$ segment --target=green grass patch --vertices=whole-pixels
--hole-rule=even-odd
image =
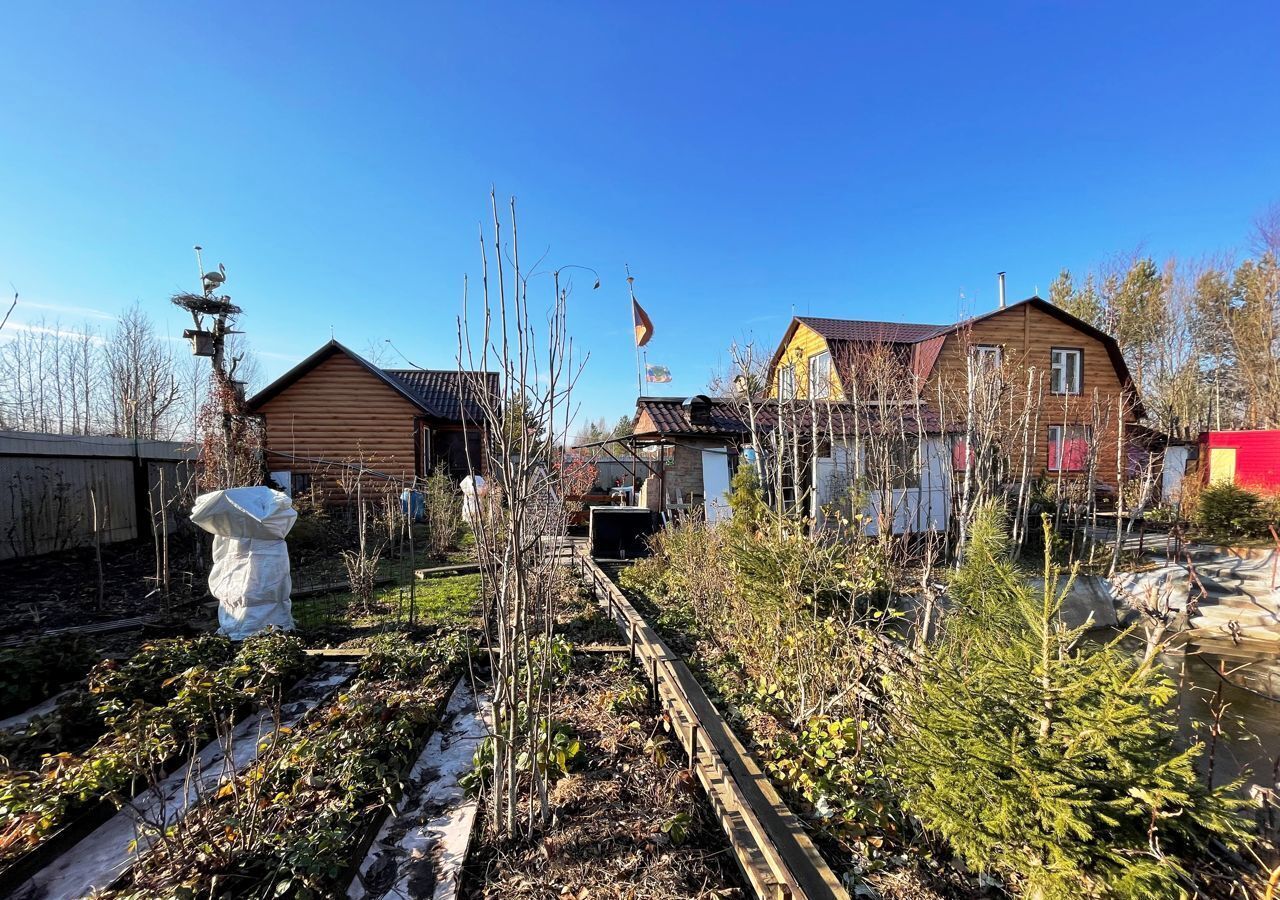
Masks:
[[[375,589],[373,608],[366,611],[354,610],[352,596],[348,591],[299,599],[291,605],[298,628],[309,629],[328,627],[343,624],[360,629],[372,629],[395,625],[408,625],[411,620],[415,625],[445,628],[465,628],[471,623],[477,611],[480,588],[480,575],[473,574],[458,576],[417,580],[416,588],[408,583],[383,585]]]

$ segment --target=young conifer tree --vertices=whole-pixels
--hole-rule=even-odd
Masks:
[[[941,640],[927,651],[919,677],[900,686],[901,717],[895,727],[892,759],[907,808],[929,829],[941,834],[970,867],[999,873],[1038,899],[1098,897],[1141,898],[1186,896],[1193,883],[1187,866],[1217,838],[1231,846],[1246,832],[1233,784],[1209,791],[1196,768],[1202,745],[1180,746],[1175,709],[1176,689],[1152,658],[1137,660],[1118,643],[1085,644],[1082,628],[1065,627],[1060,614],[1069,581],[1046,553],[1044,590],[1033,588],[1006,555],[1002,508],[989,503],[979,512],[964,562],[952,585],[957,604]]]

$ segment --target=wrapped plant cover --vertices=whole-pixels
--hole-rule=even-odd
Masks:
[[[214,535],[213,562],[209,580],[210,591],[219,602],[219,631],[234,640],[240,640],[272,627],[290,631],[294,626],[290,605],[291,582],[286,536],[298,516],[286,494],[264,487],[239,487],[206,493],[198,497],[191,514],[192,523]]]

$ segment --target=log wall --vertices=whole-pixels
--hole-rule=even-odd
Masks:
[[[1053,425],[1090,425],[1094,420],[1095,402],[1101,411],[1101,425],[1092,434],[1098,457],[1097,476],[1099,483],[1115,485],[1117,472],[1117,425],[1122,415],[1128,424],[1136,420],[1124,399],[1122,383],[1104,343],[1052,315],[1024,303],[947,335],[923,395],[933,402],[941,383],[945,405],[944,417],[950,420],[963,417],[967,353],[975,345],[996,345],[1002,348],[1003,377],[1011,381],[1015,396],[1024,396],[1029,373],[1043,380],[1044,390],[1036,439],[1035,471],[1046,471],[1048,464],[1048,426]],[[1073,348],[1082,350],[1082,381],[1079,395],[1055,395],[1050,393],[1051,348]],[[1064,477],[1080,477],[1080,473],[1064,473]]]
[[[342,469],[328,461],[356,464],[400,480],[411,480],[416,473],[419,408],[358,363],[342,354],[333,354],[257,409],[265,418],[269,470],[311,475],[312,487],[327,500],[341,500],[347,497],[338,480]],[[366,489],[377,491],[393,489],[398,493],[401,484],[371,475],[364,482]]]

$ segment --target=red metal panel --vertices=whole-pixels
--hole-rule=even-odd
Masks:
[[[1204,436],[1204,445],[1207,449],[1220,448],[1233,448],[1237,449],[1235,483],[1241,487],[1280,490],[1280,430],[1255,430],[1251,431],[1233,431],[1207,432]]]

